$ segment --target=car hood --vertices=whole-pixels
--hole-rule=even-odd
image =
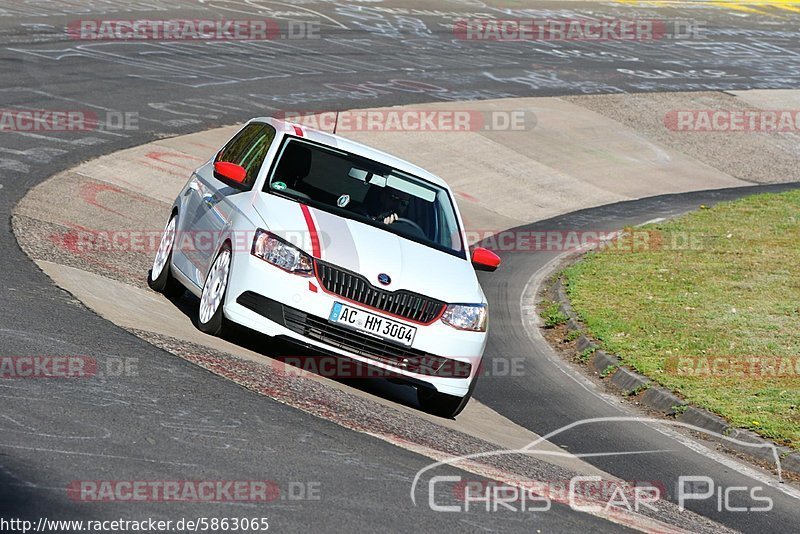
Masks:
[[[321,260],[363,275],[373,285],[391,291],[404,289],[449,303],[479,303],[485,300],[474,270],[469,261],[407,239],[364,223],[345,218],[274,195],[265,193],[258,195],[254,208],[265,223],[265,228],[313,255],[315,234]],[[378,282],[378,274],[387,274],[391,279],[391,283],[384,286]]]

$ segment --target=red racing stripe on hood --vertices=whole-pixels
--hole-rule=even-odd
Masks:
[[[309,209],[305,204],[300,204],[308,229],[311,241],[313,258],[321,258],[321,250],[317,230]]]

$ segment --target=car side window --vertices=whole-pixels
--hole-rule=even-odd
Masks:
[[[251,123],[246,126],[224,146],[217,155],[215,162],[227,162],[234,163],[243,167],[247,173],[244,185],[249,189],[253,184],[276,134],[276,130],[270,125],[261,123]]]

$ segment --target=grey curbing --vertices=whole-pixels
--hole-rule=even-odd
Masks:
[[[612,366],[615,367],[620,367],[620,361],[617,357],[600,350],[596,350],[592,359],[591,364],[595,371],[599,374]]]
[[[618,368],[610,377],[610,383],[619,389],[625,395],[632,395],[638,393],[644,388],[648,387],[651,382],[649,379],[630,370],[629,368],[623,366]]]

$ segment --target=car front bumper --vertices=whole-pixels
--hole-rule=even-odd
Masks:
[[[283,336],[307,346],[319,348],[323,353],[341,355],[385,372],[386,376],[394,378],[407,378],[410,382],[424,385],[453,396],[463,396],[468,393],[470,384],[480,370],[480,364],[487,337],[485,332],[472,332],[455,329],[438,320],[426,325],[394,317],[387,318],[417,328],[412,347],[408,348],[332,324],[327,320],[336,301],[377,315],[387,316],[380,311],[325,292],[316,278],[301,276],[286,272],[244,252],[239,252],[233,258],[225,305],[225,317],[239,324],[270,336]]]

